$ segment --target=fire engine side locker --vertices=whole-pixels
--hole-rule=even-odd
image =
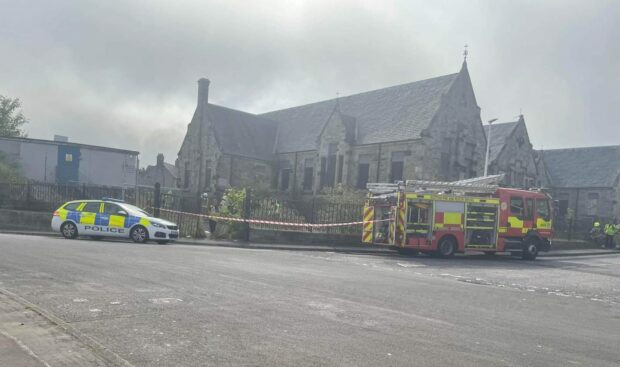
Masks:
[[[465,249],[488,250],[497,251],[499,234],[499,200],[495,199],[474,199],[471,201],[466,202],[464,230],[465,232]]]
[[[406,201],[407,209],[405,213],[405,235],[403,239],[402,246],[404,247],[421,250],[431,246],[432,240],[432,230],[434,227],[434,201],[428,196],[413,194],[406,194]],[[422,216],[421,209],[415,208],[421,208],[427,212]],[[412,215],[411,210],[419,210]]]

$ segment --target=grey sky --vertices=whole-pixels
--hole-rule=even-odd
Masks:
[[[251,112],[262,112],[344,95],[456,72],[461,66],[463,45],[469,44],[468,64],[483,120],[496,117],[503,121],[514,120],[522,108],[534,146],[548,148],[620,144],[620,1],[410,1],[367,0],[259,1],[85,1],[0,1],[0,94],[22,99],[24,112],[31,121],[26,130],[32,138],[51,138],[54,133],[68,135],[71,141],[140,150],[142,163],[154,163],[156,152],[164,152],[168,161],[173,162],[195,107],[197,79],[204,77],[211,79],[210,100],[214,103]]]

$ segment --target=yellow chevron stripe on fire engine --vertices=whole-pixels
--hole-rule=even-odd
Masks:
[[[372,242],[372,231],[364,231],[363,233],[362,242],[367,243]]]

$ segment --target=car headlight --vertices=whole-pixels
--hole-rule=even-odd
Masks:
[[[162,224],[155,222],[151,222],[152,225],[157,228],[166,228],[166,226]]]

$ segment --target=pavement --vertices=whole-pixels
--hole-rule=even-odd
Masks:
[[[287,251],[233,247],[174,245],[144,245],[115,241],[67,240],[55,237],[0,234],[0,366],[60,365],[99,366],[229,366],[263,365],[294,366],[569,366],[617,366],[620,358],[620,253],[601,256],[544,257],[532,262],[508,257],[462,256],[450,259],[400,257],[393,253],[355,254],[326,251]]]

